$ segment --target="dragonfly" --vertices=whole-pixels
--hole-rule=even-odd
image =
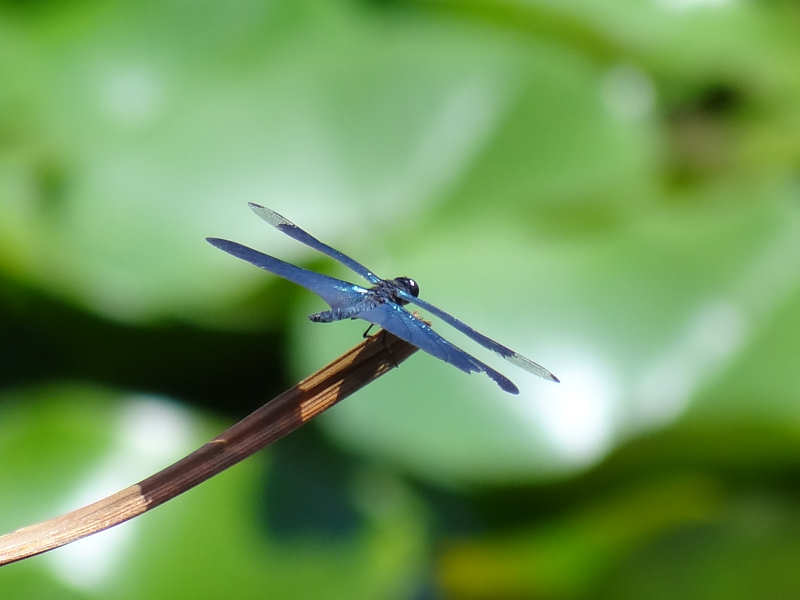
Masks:
[[[412,304],[438,317],[476,342],[517,366],[550,381],[559,382],[558,378],[547,369],[532,360],[484,335],[450,314],[418,297],[420,288],[417,282],[409,277],[383,279],[361,264],[343,253],[322,242],[275,211],[255,203],[249,203],[250,208],[262,219],[290,237],[336,260],[364,278],[371,286],[365,287],[302,268],[233,241],[214,237],[205,238],[210,244],[234,256],[301,286],[321,297],[331,309],[309,315],[310,321],[326,323],[347,319],[363,319],[372,325],[377,325],[437,358],[450,364],[467,373],[482,372],[494,381],[504,392],[519,394],[517,386],[502,374],[448,341],[433,330],[432,326],[403,307]]]

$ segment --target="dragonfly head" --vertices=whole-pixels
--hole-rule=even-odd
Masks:
[[[393,280],[399,287],[411,295],[417,297],[419,293],[419,286],[416,281],[410,278],[406,277],[398,277]]]

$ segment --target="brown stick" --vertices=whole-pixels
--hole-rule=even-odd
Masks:
[[[173,498],[290,433],[324,411],[397,365],[418,349],[386,332],[381,331],[264,405],[197,450],[170,466],[140,482],[101,500],[58,517],[25,527],[0,537],[0,566],[54,549],[137,516]]]

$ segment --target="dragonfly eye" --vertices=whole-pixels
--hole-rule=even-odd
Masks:
[[[419,293],[419,287],[416,281],[410,278],[406,277],[399,277],[394,280],[397,282],[411,294],[412,296],[417,297]]]

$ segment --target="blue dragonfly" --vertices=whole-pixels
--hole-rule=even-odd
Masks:
[[[365,287],[298,267],[233,241],[211,237],[206,240],[216,247],[234,256],[304,287],[319,296],[329,305],[331,309],[309,315],[310,320],[316,322],[330,322],[346,319],[363,319],[373,325],[377,325],[434,356],[468,373],[483,372],[507,392],[516,394],[520,391],[509,379],[479,360],[447,341],[432,329],[430,325],[403,307],[411,303],[440,318],[478,343],[525,370],[551,381],[559,382],[558,378],[544,367],[478,332],[460,320],[418,297],[419,287],[416,281],[408,277],[382,279],[361,264],[330,246],[320,241],[278,213],[255,203],[249,203],[250,208],[265,221],[290,237],[344,264],[369,282],[372,287]]]

